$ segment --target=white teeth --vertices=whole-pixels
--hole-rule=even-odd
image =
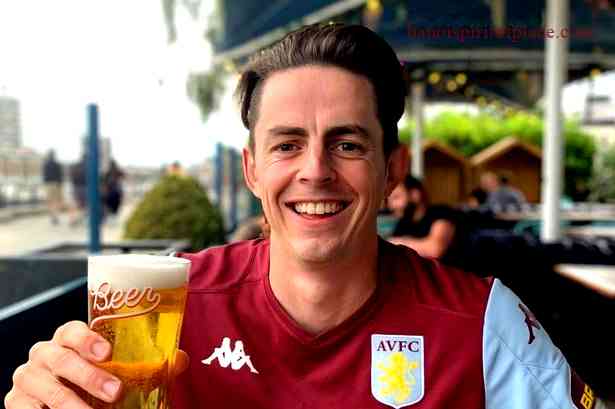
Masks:
[[[340,211],[343,206],[341,202],[302,202],[294,204],[294,208],[298,213],[309,214],[317,214],[319,215],[336,213]]]

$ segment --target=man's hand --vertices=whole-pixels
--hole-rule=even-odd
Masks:
[[[39,408],[45,405],[51,409],[60,408],[89,408],[77,394],[60,381],[60,378],[67,380],[92,395],[106,402],[113,402],[119,397],[121,388],[120,379],[94,365],[108,360],[111,354],[111,345],[98,334],[90,330],[84,322],[74,321],[61,326],[55,333],[52,340],[35,344],[30,350],[28,362],[17,368],[13,375],[13,387],[4,400],[6,409]],[[188,367],[188,355],[181,350],[177,355],[174,373],[176,376]]]

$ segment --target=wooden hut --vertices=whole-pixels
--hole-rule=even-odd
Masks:
[[[534,145],[521,141],[514,137],[508,137],[492,145],[470,158],[470,162],[472,169],[472,174],[473,186],[478,186],[480,181],[480,176],[485,172],[490,172],[508,177],[510,185],[520,190],[525,196],[529,202],[536,203],[540,201],[541,168],[542,158],[541,149]]]
[[[455,149],[435,140],[426,140],[423,145],[424,171],[424,184],[432,204],[442,204],[455,205],[463,201],[467,192],[468,172],[469,166],[465,157]]]

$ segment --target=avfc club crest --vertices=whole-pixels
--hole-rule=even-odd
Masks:
[[[375,399],[384,404],[397,409],[417,403],[424,397],[424,342],[422,336],[390,335],[372,334],[371,341],[371,391]]]

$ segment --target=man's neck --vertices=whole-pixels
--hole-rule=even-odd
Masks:
[[[288,257],[278,257],[275,245],[271,246],[269,279],[274,295],[290,316],[305,330],[314,335],[323,333],[337,326],[347,319],[364,304],[376,288],[377,276],[377,261],[378,245],[376,237],[372,245],[364,247],[354,259],[346,260],[337,260],[331,263],[310,265],[292,260]]]

